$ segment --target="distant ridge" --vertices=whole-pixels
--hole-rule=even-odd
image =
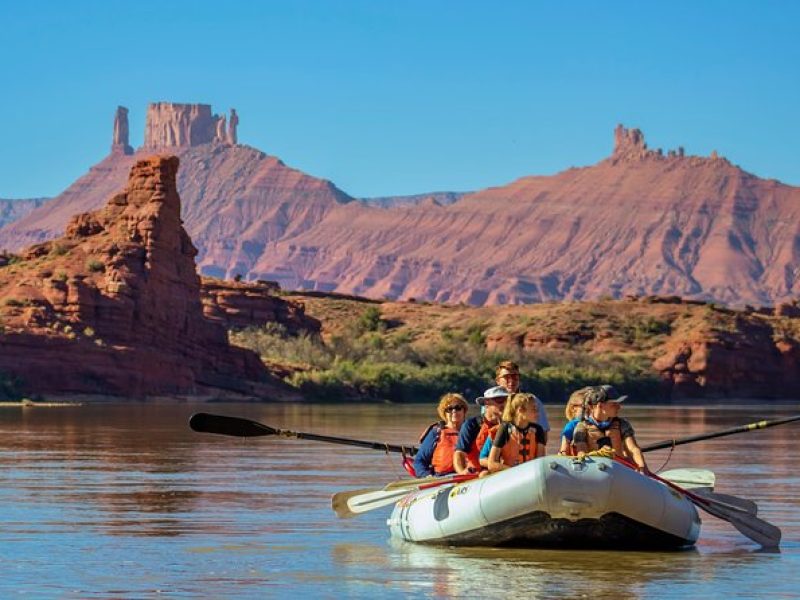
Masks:
[[[14,199],[4,199],[0,198],[0,228],[9,223],[13,222],[25,216],[35,209],[47,202],[51,198]]]
[[[774,304],[800,296],[800,188],[755,177],[714,153],[710,157],[689,156],[682,147],[665,152],[648,147],[641,130],[616,127],[612,155],[592,166],[570,169],[551,176],[529,176],[505,185],[458,196],[450,193],[373,199],[359,202],[329,182],[287,167],[277,158],[237,143],[235,110],[226,118],[212,113],[208,105],[159,103],[149,105],[145,149],[131,150],[127,137],[127,110],[117,110],[111,154],[48,204],[0,230],[0,247],[15,249],[59,235],[71,215],[99,207],[107,196],[122,186],[132,162],[162,148],[180,157],[179,188],[185,225],[199,251],[197,261],[202,274],[218,277],[273,280],[288,288],[401,299],[477,304],[524,303],[638,295],[673,295],[740,305]]]

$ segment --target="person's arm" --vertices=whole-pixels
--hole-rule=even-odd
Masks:
[[[487,437],[481,450],[479,457],[479,462],[482,467],[488,468],[488,461],[489,455],[493,446],[493,441],[491,437]]]
[[[630,423],[624,419],[620,419],[620,432],[623,439],[624,448],[638,468],[639,472],[648,472],[648,468],[641,449],[636,440],[634,430]]]
[[[544,444],[539,443],[538,445],[537,443],[537,452],[536,457],[541,457],[546,455],[546,445]]]
[[[454,471],[458,474],[469,474],[468,453],[477,436],[480,429],[480,423],[477,423],[477,428],[475,427],[476,423],[475,419],[471,418],[465,421],[460,429],[459,436],[453,458]]]
[[[467,454],[459,449],[454,451],[453,461],[454,469],[457,474],[467,474],[469,470],[467,458]]]
[[[629,453],[637,466],[639,471],[645,473],[649,471],[640,447],[636,441],[634,436],[631,436],[624,438],[624,444],[626,449]]]
[[[539,424],[534,423],[535,430],[536,448],[536,457],[541,457],[546,455],[546,433],[543,428]]]
[[[424,477],[433,475],[432,460],[439,432],[437,427],[433,427],[427,434],[421,444],[414,458],[414,469],[417,477]]]
[[[566,423],[561,433],[561,441],[558,453],[562,455],[570,455],[571,451],[573,435],[578,421],[577,419],[573,419]]]
[[[492,473],[504,470],[508,467],[501,462],[501,455],[502,449],[498,447],[493,446],[489,454],[488,461],[488,471]]]
[[[505,425],[501,425],[496,431],[487,463],[487,467],[490,472],[495,472],[509,468],[508,466],[503,464],[501,459],[502,449],[507,442],[508,438],[508,429]]]

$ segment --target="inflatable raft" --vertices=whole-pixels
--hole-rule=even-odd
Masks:
[[[415,492],[403,497],[396,505],[388,523],[393,537],[418,543],[471,546],[560,547],[639,549],[673,549],[691,546],[696,542],[700,529],[700,520],[694,505],[682,495],[662,484],[610,459],[597,457],[580,460],[559,456],[546,456],[487,477]]]

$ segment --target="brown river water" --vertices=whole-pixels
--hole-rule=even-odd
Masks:
[[[47,408],[0,408],[0,598],[351,598],[458,597],[555,598],[800,598],[800,476],[796,464],[799,423],[688,445],[647,454],[651,468],[701,467],[716,471],[717,491],[756,499],[761,517],[783,529],[783,541],[779,552],[764,552],[725,522],[705,514],[699,543],[694,549],[669,553],[428,547],[390,540],[386,523],[390,506],[342,521],[330,509],[330,496],[337,491],[381,485],[405,475],[396,455],[350,447],[275,438],[234,438],[194,433],[187,426],[189,415],[198,410],[246,417],[285,429],[403,444],[412,444],[435,413],[430,406],[354,405],[154,405],[132,404]],[[765,407],[749,405],[703,408],[626,406],[624,413],[634,424],[641,444],[800,413],[797,404]],[[561,406],[547,407],[555,430],[564,424]],[[547,450],[556,450],[555,431]]]

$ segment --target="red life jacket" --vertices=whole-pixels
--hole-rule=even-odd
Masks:
[[[484,445],[486,440],[490,435],[490,430],[496,429],[497,425],[490,423],[484,418],[475,441],[467,454],[467,463],[468,468],[477,471],[482,469],[479,461],[480,453]]]
[[[439,431],[439,435],[433,455],[431,465],[436,475],[454,473],[453,458],[459,435],[459,429],[455,428],[446,428],[442,427]]]
[[[431,467],[436,475],[441,475],[454,473],[453,457],[459,436],[460,429],[446,428],[443,421],[439,421],[433,423],[426,428],[420,437],[420,444],[428,435],[432,428],[438,432],[433,455],[431,461]]]

